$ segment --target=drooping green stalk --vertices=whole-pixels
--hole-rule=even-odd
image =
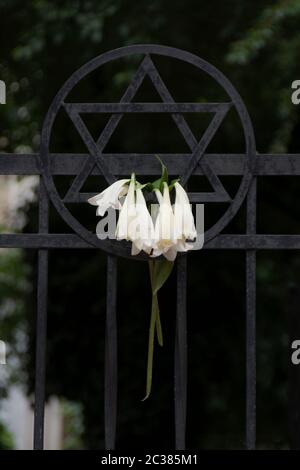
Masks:
[[[152,383],[153,367],[154,344],[155,336],[155,331],[156,329],[157,339],[160,346],[163,346],[163,337],[160,317],[160,313],[157,292],[164,284],[170,275],[173,267],[174,263],[164,259],[162,260],[153,260],[149,261],[149,267],[151,284],[152,296],[151,317],[150,321],[149,334],[148,351],[147,370],[146,393],[144,400],[148,398],[151,392]]]
[[[160,346],[163,346],[163,337],[161,325],[160,314],[157,292],[155,293],[154,294],[155,286],[155,281],[152,276],[156,276],[157,270],[156,265],[157,261],[149,261],[149,266],[150,276],[152,295],[152,300],[151,315],[154,315],[155,319],[155,323],[157,335],[158,342]]]
[[[158,342],[161,347],[163,346],[163,336],[161,323],[159,306],[157,293],[153,296],[152,297],[152,303],[154,303],[154,309],[156,313],[156,326],[157,338]]]
[[[153,366],[154,344],[155,334],[155,330],[157,322],[157,312],[158,302],[153,299],[157,299],[157,295],[152,297],[152,302],[151,315],[149,331],[148,353],[147,368],[146,391],[146,395],[143,400],[146,400],[149,396],[151,392],[152,382]]]

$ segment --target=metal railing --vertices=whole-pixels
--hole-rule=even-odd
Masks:
[[[32,234],[0,234],[0,247],[13,248],[38,249],[37,324],[34,441],[34,449],[43,449],[46,359],[48,263],[48,251],[52,249],[102,249],[107,252],[107,294],[105,348],[105,440],[107,449],[115,449],[117,410],[117,256],[130,257],[130,250],[126,243],[109,240],[99,240],[75,219],[65,204],[85,201],[92,195],[79,192],[88,175],[103,174],[109,184],[119,176],[126,175],[133,169],[140,175],[160,174],[160,167],[151,154],[104,154],[103,150],[124,113],[170,113],[176,125],[190,148],[190,154],[159,154],[172,174],[179,174],[184,185],[192,174],[206,175],[214,191],[207,193],[189,193],[192,202],[228,202],[229,208],[213,227],[206,231],[204,249],[215,250],[244,250],[246,258],[246,443],[247,450],[255,448],[256,424],[256,250],[300,250],[300,235],[272,235],[256,233],[256,179],[263,175],[300,175],[300,155],[260,155],[256,153],[254,135],[250,119],[241,98],[226,77],[211,65],[196,56],[180,50],[161,46],[136,45],[114,50],[97,57],[72,75],[56,96],[46,116],[42,133],[40,154],[0,154],[0,175],[40,175],[39,210],[39,232]],[[207,73],[223,87],[229,96],[229,101],[225,103],[175,103],[151,58],[155,54],[178,59],[191,64]],[[107,62],[134,54],[142,54],[143,58],[137,71],[119,103],[67,103],[66,98],[75,85],[86,75]],[[175,448],[185,450],[187,383],[187,333],[186,329],[187,255],[179,255],[177,262],[177,301],[174,366],[175,396]],[[245,138],[245,152],[241,154],[206,154],[207,147],[231,107],[235,107],[241,121]],[[53,124],[57,113],[61,107],[65,109],[86,145],[88,154],[56,154],[49,151],[49,143]],[[82,112],[108,112],[112,115],[97,141],[93,139],[80,116]],[[198,143],[183,116],[183,112],[210,112],[213,116],[211,122]],[[161,97],[163,103],[135,103],[132,99],[146,76],[150,78]],[[247,207],[247,225],[245,234],[220,234],[234,216],[245,200]],[[48,219],[50,201],[75,233],[65,234],[49,233]],[[235,199],[231,199],[219,178],[222,174],[240,176],[242,180]],[[53,181],[54,175],[71,175],[75,177],[65,197],[60,197]],[[145,261],[145,255],[137,258]]]

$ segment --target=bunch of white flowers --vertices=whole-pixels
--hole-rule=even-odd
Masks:
[[[162,174],[160,178],[152,183],[140,184],[133,173],[130,179],[122,179],[114,183],[99,194],[87,200],[91,204],[97,206],[97,215],[103,216],[110,207],[120,211],[115,236],[117,240],[126,240],[132,242],[131,254],[136,255],[143,251],[149,255],[149,260],[152,295],[152,306],[149,339],[146,398],[150,395],[152,380],[152,370],[155,328],[157,332],[158,343],[162,346],[163,342],[157,293],[170,275],[178,252],[185,252],[194,248],[192,240],[196,239],[197,233],[193,215],[187,193],[180,184],[178,179],[168,182],[168,171],[161,161],[162,169]],[[155,193],[158,204],[152,206],[149,212],[143,191]],[[175,204],[171,205],[170,192],[175,188]],[[165,259],[153,260],[162,255]]]
[[[162,182],[161,189],[155,187],[154,191],[158,202],[158,208],[153,206],[150,214],[143,193],[143,188],[150,185],[142,185],[137,182],[133,173],[130,180],[125,179],[115,182],[101,193],[88,200],[90,204],[97,206],[97,215],[102,216],[110,207],[120,210],[118,222],[115,235],[117,240],[126,240],[132,242],[132,255],[136,255],[143,251],[151,257],[163,256],[170,261],[174,261],[178,252],[183,252],[193,249],[193,244],[188,242],[195,239],[197,235],[194,219],[187,193],[177,180],[169,186],[166,181]],[[170,191],[174,188],[176,193],[175,203],[172,207],[170,200]],[[121,199],[126,196],[122,205]]]

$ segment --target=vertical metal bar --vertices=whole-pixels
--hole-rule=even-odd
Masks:
[[[175,444],[177,450],[185,450],[186,420],[187,383],[187,331],[186,316],[187,262],[187,255],[180,255],[177,260],[177,298],[176,321],[175,346],[175,430]]]
[[[106,316],[105,356],[105,395],[104,399],[105,425],[105,446],[106,450],[115,450],[117,407],[117,322],[116,313],[117,291],[117,257],[108,254],[107,259],[107,293]]]
[[[44,432],[44,417],[45,395],[45,381],[46,359],[47,314],[48,282],[48,249],[40,249],[38,252],[38,269],[37,302],[36,340],[36,358],[35,381],[35,399],[34,422],[34,450],[43,450]],[[49,203],[47,193],[42,179],[40,179],[39,204],[39,233],[48,233],[48,228]]]
[[[246,446],[248,450],[255,449],[256,441],[256,250],[247,250],[246,255]],[[247,234],[256,234],[256,206],[257,184],[255,177],[251,184],[247,197]]]

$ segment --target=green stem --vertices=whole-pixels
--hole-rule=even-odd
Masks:
[[[157,318],[157,312],[158,304],[157,300],[155,302],[155,298],[157,299],[157,295],[152,297],[152,302],[151,315],[149,331],[148,351],[147,368],[147,372],[146,391],[146,395],[143,400],[143,401],[147,399],[151,393],[152,381],[153,365],[154,345],[155,329]]]
[[[158,290],[161,288],[168,278],[173,268],[173,263],[171,263],[166,260],[151,260],[149,263],[149,268],[151,284],[152,296],[151,316],[150,323],[149,332],[148,349],[147,370],[146,393],[144,400],[148,398],[151,392],[152,383],[153,367],[154,346],[155,334],[155,330],[157,335],[157,339],[160,346],[163,346],[163,338],[159,307],[158,298]]]
[[[157,270],[156,269],[156,263],[153,259],[153,261],[149,261],[149,265],[150,277],[152,293],[152,310],[153,308],[153,304],[155,304],[156,315],[155,318],[155,323],[157,335],[157,339],[160,346],[163,346],[163,336],[161,324],[160,313],[157,293],[154,294],[153,289],[154,291],[154,277]]]
[[[157,338],[158,342],[161,347],[163,346],[163,336],[161,323],[159,306],[157,293],[156,294],[152,296],[152,302],[156,303],[155,304],[156,316],[156,323],[155,321],[156,326]]]

